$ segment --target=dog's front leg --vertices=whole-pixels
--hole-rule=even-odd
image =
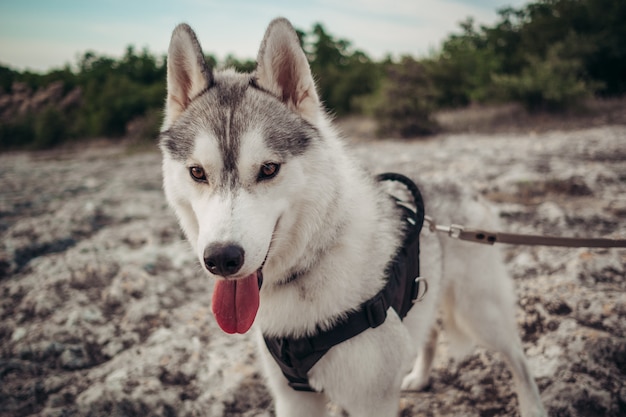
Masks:
[[[398,415],[401,380],[410,368],[410,360],[414,355],[409,336],[397,315],[390,310],[385,323],[376,328],[370,329],[332,348],[312,369],[309,377],[312,382],[323,381],[324,390],[330,401],[343,409],[352,417],[394,417]]]
[[[276,417],[322,417],[327,416],[327,401],[324,395],[320,393],[295,391],[290,387],[286,385],[280,388],[272,387],[275,403]]]
[[[297,391],[290,387],[280,369],[269,353],[259,331],[257,339],[259,355],[271,393],[273,397],[275,406],[276,417],[322,417],[327,416],[327,398],[324,394],[313,392],[303,392]]]

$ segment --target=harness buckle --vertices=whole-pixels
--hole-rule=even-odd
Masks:
[[[375,328],[385,322],[387,314],[387,311],[389,307],[382,293],[378,293],[373,299],[369,300],[365,306],[366,317],[371,328]]]

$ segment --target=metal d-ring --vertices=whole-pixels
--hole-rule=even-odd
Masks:
[[[418,277],[414,280],[418,285],[418,293],[416,298],[413,302],[418,302],[422,301],[428,291],[428,281],[423,277]],[[423,283],[423,286],[418,284]],[[423,292],[422,293],[421,288],[423,288]]]

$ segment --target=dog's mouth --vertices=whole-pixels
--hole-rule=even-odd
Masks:
[[[259,294],[263,279],[262,270],[261,268],[249,276],[235,280],[218,279],[215,283],[212,301],[212,310],[218,324],[223,331],[230,334],[238,333],[242,334],[247,332],[254,322],[260,303],[260,299]]]
[[[263,268],[271,251],[273,238],[280,219],[279,218],[275,225],[271,240],[265,258],[257,271],[245,277],[234,280],[218,279],[215,283],[212,300],[212,310],[218,324],[223,331],[230,334],[238,333],[241,334],[246,333],[251,327],[256,317],[260,304],[260,292],[263,282]]]

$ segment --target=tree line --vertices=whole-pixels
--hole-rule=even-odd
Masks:
[[[509,7],[499,10],[496,24],[478,26],[471,17],[460,23],[458,31],[448,36],[437,51],[420,58],[406,56],[396,60],[389,57],[380,61],[373,60],[346,40],[334,37],[319,23],[309,31],[297,31],[312,67],[324,105],[337,116],[359,113],[376,117],[382,134],[410,137],[434,132],[438,129],[431,115],[437,110],[465,106],[471,103],[520,102],[528,111],[559,111],[579,106],[590,96],[620,96],[626,91],[626,4],[623,0],[539,0],[518,8]],[[0,65],[0,149],[53,146],[63,141],[88,137],[120,137],[130,134],[153,138],[157,136],[165,94],[166,58],[128,47],[124,55],[117,59],[86,52],[75,65],[43,74],[16,71]],[[77,99],[63,107],[51,102],[39,107],[22,104],[20,113],[10,106],[19,105],[19,90],[25,98],[52,85],[57,86],[59,100],[73,92]],[[228,56],[222,63],[210,55],[205,58],[212,66],[233,67],[241,71],[253,71],[256,62]]]

